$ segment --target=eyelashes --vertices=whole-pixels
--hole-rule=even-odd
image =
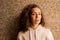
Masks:
[[[41,13],[33,13],[30,15],[41,15]]]

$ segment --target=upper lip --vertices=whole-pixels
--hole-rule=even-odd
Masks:
[[[40,20],[35,20],[38,21]]]

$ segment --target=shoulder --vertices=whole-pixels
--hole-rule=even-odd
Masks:
[[[24,32],[18,32],[17,39],[18,40],[23,40],[23,36]]]
[[[43,27],[43,28],[46,33],[50,33],[52,31],[50,29]]]
[[[22,32],[18,32],[18,37],[22,36],[23,33]]]
[[[47,33],[51,33],[51,30],[45,27],[42,27],[42,29],[45,33],[49,34]]]
[[[47,40],[54,40],[54,38],[51,30],[50,29],[46,29],[46,27],[44,32],[46,36]]]
[[[52,35],[53,35],[51,30],[47,28],[43,28],[43,30],[44,34],[48,37],[52,37]]]
[[[27,32],[23,32],[21,31],[17,33],[19,34],[17,35],[22,35],[26,33]]]
[[[44,32],[47,37],[49,36],[52,37],[52,31],[50,29],[46,28],[44,28]]]
[[[22,36],[28,34],[29,32],[29,30],[25,32],[18,32],[18,36]]]

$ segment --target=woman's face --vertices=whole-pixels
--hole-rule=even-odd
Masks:
[[[32,7],[32,11],[31,18],[32,24],[39,24],[41,20],[41,10],[37,7],[33,8]]]

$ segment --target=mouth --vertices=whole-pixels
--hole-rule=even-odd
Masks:
[[[38,21],[40,20],[35,20]]]

